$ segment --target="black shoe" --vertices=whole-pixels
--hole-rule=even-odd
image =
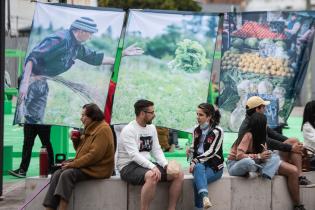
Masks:
[[[17,169],[15,170],[8,170],[8,173],[13,176],[20,178],[25,178],[26,176],[26,172],[22,169]]]
[[[183,148],[178,145],[175,145],[175,148],[178,150],[182,150]]]
[[[304,205],[295,205],[294,208],[294,210],[306,210],[304,207]]]
[[[300,176],[299,179],[299,185],[302,187],[308,188],[312,188],[315,187],[315,184],[314,184],[304,176]]]

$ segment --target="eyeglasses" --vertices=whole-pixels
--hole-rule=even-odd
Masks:
[[[153,115],[155,112],[153,111],[149,112],[151,111],[146,111],[144,110],[145,113],[148,113]]]

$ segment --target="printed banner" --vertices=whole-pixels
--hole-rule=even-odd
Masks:
[[[163,13],[160,11],[131,11],[129,15],[127,29],[125,39],[125,46],[135,43],[144,50],[144,55],[135,57],[123,57],[119,72],[119,76],[114,99],[112,118],[112,124],[123,123],[127,123],[135,118],[134,109],[133,104],[140,99],[152,100],[155,104],[156,117],[154,123],[155,125],[181,130],[190,130],[196,123],[195,111],[198,104],[207,101],[210,76],[219,17],[215,14],[181,13]]]
[[[286,123],[290,113],[293,108],[296,97],[302,86],[307,69],[310,56],[315,29],[314,20],[311,13],[303,12],[250,12],[248,13],[229,13],[225,14],[223,34],[221,67],[219,105],[222,116],[221,126],[228,130],[237,132],[241,123],[245,117],[246,110],[245,109],[246,101],[249,95],[264,95],[265,99],[274,97],[278,100],[272,100],[272,106],[268,111],[271,116],[278,116],[278,123]],[[277,121],[269,121],[267,122],[275,128]]]
[[[19,96],[18,103],[15,115],[14,123],[46,124],[72,126],[73,127],[80,127],[81,124],[80,119],[82,106],[87,103],[95,103],[102,109],[104,109],[109,83],[112,73],[112,66],[120,37],[125,13],[120,10],[105,10],[89,7],[66,7],[55,5],[37,3],[33,20],[33,24],[26,57],[24,70],[19,90]]]

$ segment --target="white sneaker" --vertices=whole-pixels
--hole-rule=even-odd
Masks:
[[[258,177],[258,173],[256,172],[248,172],[247,178],[250,179],[254,179]]]
[[[209,198],[208,197],[204,197],[203,200],[203,208],[206,209],[207,209],[213,206],[212,203],[211,203]]]

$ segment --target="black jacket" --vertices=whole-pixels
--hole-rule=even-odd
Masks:
[[[280,134],[268,127],[267,128],[267,143],[268,149],[275,150],[277,150],[285,152],[290,152],[292,149],[292,145],[284,143],[283,142],[288,139],[287,137]],[[247,114],[241,125],[239,129],[238,136],[238,137],[243,136],[247,129],[249,122],[250,115],[249,117]]]
[[[217,171],[223,168],[224,157],[223,156],[223,151],[222,147],[224,134],[222,128],[221,128],[217,126],[208,128],[210,129],[203,143],[204,153],[200,155],[197,154],[199,142],[202,135],[202,132],[199,125],[194,131],[194,136],[193,149],[194,149],[192,162],[197,163],[204,163],[208,165],[215,171]]]

